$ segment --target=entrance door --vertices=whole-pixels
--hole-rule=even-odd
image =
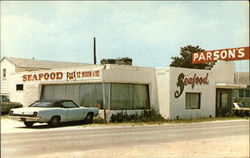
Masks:
[[[230,89],[216,89],[216,117],[221,117],[222,115],[222,117],[227,115],[231,113],[232,107],[232,90]]]

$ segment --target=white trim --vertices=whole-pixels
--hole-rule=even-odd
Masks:
[[[226,83],[216,83],[216,88],[223,88],[236,89],[240,89],[247,88],[247,85],[242,84],[238,84]]]

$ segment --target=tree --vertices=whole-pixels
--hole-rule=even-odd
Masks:
[[[172,61],[173,60],[171,64],[170,65],[170,66],[175,67],[194,68],[197,69],[206,69],[204,68],[210,64],[192,64],[192,53],[199,52],[201,52],[206,51],[198,46],[187,45],[189,46],[181,47],[180,52],[181,57],[171,57]]]

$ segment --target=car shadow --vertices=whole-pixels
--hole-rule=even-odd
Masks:
[[[78,122],[70,122],[60,123],[60,125],[56,127],[52,127],[47,124],[43,123],[36,123],[31,127],[26,127],[25,125],[21,127],[17,127],[15,128],[24,129],[45,129],[54,128],[52,129],[57,128],[63,128],[73,126],[77,126],[89,124],[81,121],[76,121]]]

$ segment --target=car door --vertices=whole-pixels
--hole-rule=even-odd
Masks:
[[[77,106],[74,102],[70,101],[66,101],[62,102],[63,109],[64,107],[67,111],[67,120],[70,121],[74,121],[81,120],[83,117],[83,115],[78,105]]]

